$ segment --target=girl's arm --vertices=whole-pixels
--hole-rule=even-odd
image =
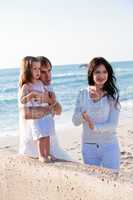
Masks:
[[[34,93],[32,92],[30,92],[29,86],[26,84],[24,84],[21,89],[20,92],[20,100],[22,104],[26,104],[28,102],[34,97]]]
[[[56,97],[54,92],[50,92],[47,90],[44,92],[39,92],[35,94],[35,100],[39,101],[41,103],[49,103],[47,104],[51,105],[56,103]]]

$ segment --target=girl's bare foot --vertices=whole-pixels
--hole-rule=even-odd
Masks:
[[[49,162],[48,158],[42,157],[44,156],[39,156],[39,161],[43,163],[48,163]]]

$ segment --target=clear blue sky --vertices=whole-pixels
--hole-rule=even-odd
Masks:
[[[19,65],[21,58],[27,55],[44,55],[51,59],[53,64],[60,64],[83,63],[88,61],[95,56],[102,56],[106,58],[110,61],[123,60],[133,60],[133,0],[112,0],[108,1],[102,0],[31,0],[0,0],[0,67],[16,67]]]

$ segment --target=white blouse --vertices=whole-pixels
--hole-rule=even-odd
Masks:
[[[75,109],[72,120],[75,126],[76,125],[77,126],[81,124],[83,125],[83,143],[103,143],[112,142],[117,139],[116,138],[116,129],[118,125],[119,114],[120,110],[115,104],[115,102],[111,97],[110,99],[106,96],[102,97],[99,101],[95,102],[90,98],[89,93],[89,88],[87,88],[80,90],[80,91],[77,98]],[[87,123],[84,119],[83,121],[82,113],[84,112],[86,111],[94,123],[94,128],[93,130],[88,127]]]

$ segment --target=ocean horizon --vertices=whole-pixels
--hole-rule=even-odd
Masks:
[[[68,65],[57,65],[53,66],[52,79],[52,84],[58,100],[61,104],[63,108],[63,112],[61,116],[56,118],[56,127],[58,128],[70,125],[72,125],[71,120],[74,109],[76,99],[78,92],[81,88],[87,87],[87,72],[85,67],[79,67],[83,64],[70,64]],[[17,98],[18,88],[19,68],[1,68],[0,71],[0,136],[13,135],[18,135],[18,105]],[[120,100],[122,107],[121,117],[133,117],[133,83],[132,79],[133,75],[133,61],[121,61],[119,62],[111,62],[117,79],[117,83],[120,93]]]

